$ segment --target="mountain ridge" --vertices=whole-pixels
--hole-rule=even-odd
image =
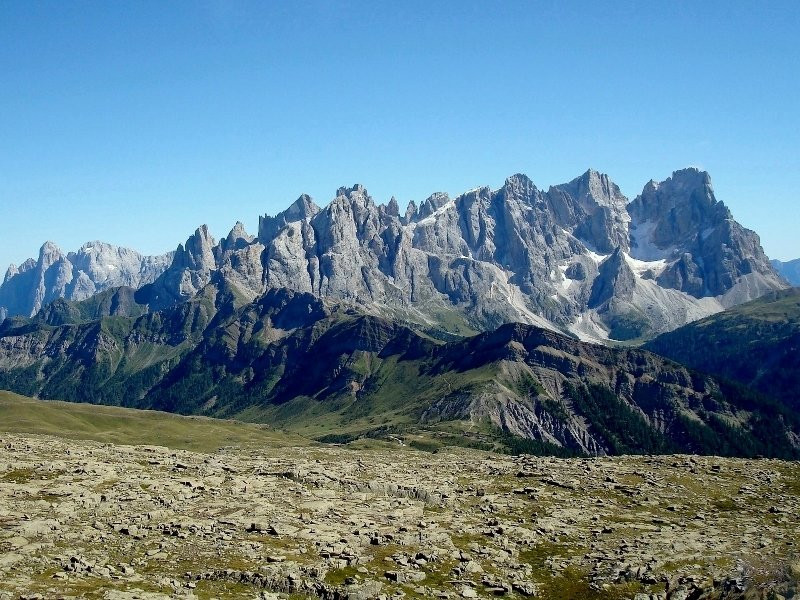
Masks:
[[[323,209],[303,195],[281,214],[260,217],[258,237],[236,252],[216,252],[213,265],[207,253],[197,273],[182,272],[174,278],[200,277],[190,291],[208,281],[212,270],[219,270],[251,299],[268,289],[284,287],[358,304],[362,309],[436,328],[439,321],[477,332],[511,321],[527,322],[595,340],[646,338],[786,285],[769,264],[756,235],[733,221],[727,208],[715,199],[708,175],[693,168],[675,172],[666,182],[648,184],[641,195],[629,203],[609,177],[591,169],[569,183],[542,191],[525,175],[512,175],[498,191],[480,187],[454,198],[438,192],[400,216],[397,203],[376,204],[363,186],[340,187],[334,200]],[[634,277],[623,293],[593,307],[587,303],[605,281],[599,274],[602,265],[611,255],[598,254],[596,248],[620,248]],[[681,245],[664,247],[664,231],[679,231]],[[691,236],[692,214],[700,214],[697,231]]]
[[[645,348],[716,377],[732,381],[778,400],[794,411],[800,410],[800,288],[792,288],[765,295],[751,302],[743,304],[661,335],[645,344]]]
[[[466,427],[493,439],[507,434],[549,453],[570,452],[593,455],[650,452],[682,452],[787,456],[800,455],[800,421],[782,408],[643,350],[590,344],[529,324],[509,323],[494,330],[445,343],[427,337],[401,324],[306,292],[273,288],[252,302],[244,301],[225,278],[218,276],[188,301],[159,311],[137,314],[136,304],[126,304],[131,313],[90,318],[112,302],[80,301],[83,306],[26,319],[17,317],[0,324],[0,386],[31,396],[272,423],[310,437],[356,436],[399,428],[431,428],[444,432]]]
[[[691,168],[676,171],[663,182],[651,182],[630,202],[608,176],[592,169],[567,183],[540,190],[525,174],[511,175],[498,190],[481,186],[451,199],[446,193],[434,193],[418,205],[411,202],[403,216],[395,199],[378,205],[361,184],[339,188],[334,199],[322,208],[304,194],[278,215],[259,217],[258,235],[251,236],[240,222],[218,243],[203,225],[172,253],[169,266],[138,287],[137,300],[155,311],[189,299],[219,274],[245,299],[253,300],[271,288],[287,288],[353,304],[366,311],[421,326],[441,336],[492,329],[506,322],[525,322],[596,341],[645,339],[787,285],[765,257],[757,235],[736,223],[726,206],[715,198],[708,173]]]

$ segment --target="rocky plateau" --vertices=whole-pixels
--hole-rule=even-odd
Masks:
[[[664,600],[797,597],[800,572],[800,464],[793,462],[685,456],[564,459],[496,455],[459,448],[430,453],[412,450],[400,442],[355,446],[275,445],[256,448],[224,447],[206,454],[157,446],[128,446],[28,434],[1,433],[0,438],[0,597],[4,600],[58,598],[154,599],[165,598],[515,598]]]

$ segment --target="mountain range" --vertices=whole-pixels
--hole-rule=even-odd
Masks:
[[[261,216],[257,235],[248,234],[240,222],[218,243],[203,225],[172,253],[153,257],[94,241],[67,255],[48,242],[37,259],[9,269],[0,291],[0,387],[31,396],[271,423],[321,440],[334,441],[423,430],[455,443],[557,454],[589,455],[674,452],[800,457],[800,405],[793,394],[780,393],[796,369],[798,308],[795,293],[767,259],[756,234],[740,226],[714,194],[707,172],[685,168],[661,183],[652,181],[630,202],[607,176],[591,170],[569,183],[540,190],[524,175],[511,176],[499,190],[477,188],[453,199],[438,193],[401,215],[397,201],[377,205],[362,186],[341,189],[324,209],[304,195],[277,216]]]
[[[148,313],[130,288],[110,290],[78,303],[58,300],[31,319],[13,317],[0,324],[0,387],[33,396],[271,423],[318,439],[338,441],[422,429],[487,445],[499,439],[534,452],[601,455],[605,454],[678,452],[800,457],[800,418],[783,405],[642,350],[589,344],[536,326],[510,322],[494,330],[448,342],[437,341],[402,324],[361,311],[347,304],[284,288],[272,289],[252,302],[244,300],[226,279],[216,276],[187,302]]]
[[[252,301],[271,289],[285,288],[351,304],[366,313],[400,321],[440,338],[489,330],[511,321],[532,324],[587,340],[643,340],[788,285],[765,256],[757,235],[736,222],[727,207],[715,198],[708,173],[691,168],[677,171],[663,182],[648,181],[640,195],[630,202],[606,175],[590,170],[568,183],[541,190],[525,175],[510,176],[500,189],[477,188],[454,198],[442,193],[433,194],[418,206],[412,201],[402,216],[397,201],[377,205],[362,185],[339,189],[333,201],[322,209],[304,194],[280,214],[260,217],[257,236],[248,234],[239,222],[218,244],[203,225],[171,254],[145,258],[132,251],[94,243],[66,256],[51,244],[45,244],[38,259],[10,269],[0,290],[0,316],[32,316],[54,298],[80,299],[121,284],[139,289],[137,299],[154,311],[187,301],[218,274],[245,300]]]

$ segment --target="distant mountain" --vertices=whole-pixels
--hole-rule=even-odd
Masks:
[[[778,260],[772,260],[771,263],[775,270],[791,284],[794,286],[800,286],[800,259],[783,262]]]
[[[643,340],[787,285],[770,264],[755,234],[738,224],[723,203],[716,200],[707,172],[684,168],[661,183],[650,181],[631,203],[607,175],[591,170],[565,184],[542,190],[523,174],[509,177],[500,189],[477,188],[452,199],[447,194],[435,193],[418,206],[412,202],[402,216],[395,200],[378,206],[362,185],[339,189],[330,205],[320,208],[305,194],[279,215],[260,217],[258,236],[249,235],[240,223],[218,244],[203,225],[168,257],[143,257],[121,249],[91,247],[63,257],[51,244],[44,247],[39,260],[11,270],[0,292],[0,303],[9,315],[33,315],[54,298],[79,299],[120,284],[137,289],[136,301],[155,311],[188,301],[215,277],[222,277],[243,301],[252,301],[271,289],[285,288],[352,305],[360,311],[405,323],[442,339],[494,329],[504,323],[520,322],[558,331],[586,340]]]
[[[17,317],[0,324],[0,386],[28,395],[266,422],[333,440],[419,427],[448,431],[471,430],[490,440],[510,435],[538,451],[598,454],[680,452],[800,457],[800,423],[797,416],[744,391],[642,350],[612,348],[586,343],[530,325],[508,324],[489,332],[446,343],[437,342],[397,322],[310,293],[274,288],[250,303],[216,270],[207,285],[185,302],[146,314],[132,292],[123,290],[76,303],[58,302],[32,319]]]
[[[782,402],[796,411],[800,411],[800,289],[795,288],[768,294],[752,302],[744,304],[662,335],[646,344],[647,349],[715,376],[740,383]]]
[[[44,306],[57,299],[82,300],[107,289],[123,286],[136,288],[154,281],[172,262],[172,253],[159,256],[143,256],[133,250],[95,241],[83,245],[78,251],[65,254],[52,242],[46,242],[41,248],[37,259],[28,259],[20,266],[10,265],[0,288],[0,321],[9,316],[33,316]]]

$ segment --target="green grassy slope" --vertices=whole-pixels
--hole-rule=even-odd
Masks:
[[[202,452],[211,452],[225,446],[250,447],[284,445],[305,445],[309,442],[303,437],[278,431],[266,426],[199,417],[185,417],[161,412],[33,399],[0,390],[0,432],[44,434],[77,439],[87,439],[118,444],[143,445],[157,445]]]
[[[482,446],[536,444],[534,452],[554,452],[560,447],[581,453],[670,451],[797,457],[800,419],[714,381],[638,349],[612,349],[580,342],[530,326],[513,323],[473,337],[439,343],[395,322],[359,312],[352,306],[326,303],[309,294],[273,289],[252,303],[240,305],[226,285],[209,285],[191,300],[172,308],[136,317],[108,316],[92,322],[56,326],[20,320],[0,327],[0,387],[29,396],[264,423],[310,438],[337,441],[412,432],[446,436],[483,435]],[[183,429],[176,438],[188,444],[195,436],[183,437]]]
[[[780,401],[795,410],[800,409],[800,287],[769,294],[755,301],[741,305],[662,335],[645,345],[647,349],[709,374],[742,384]]]

